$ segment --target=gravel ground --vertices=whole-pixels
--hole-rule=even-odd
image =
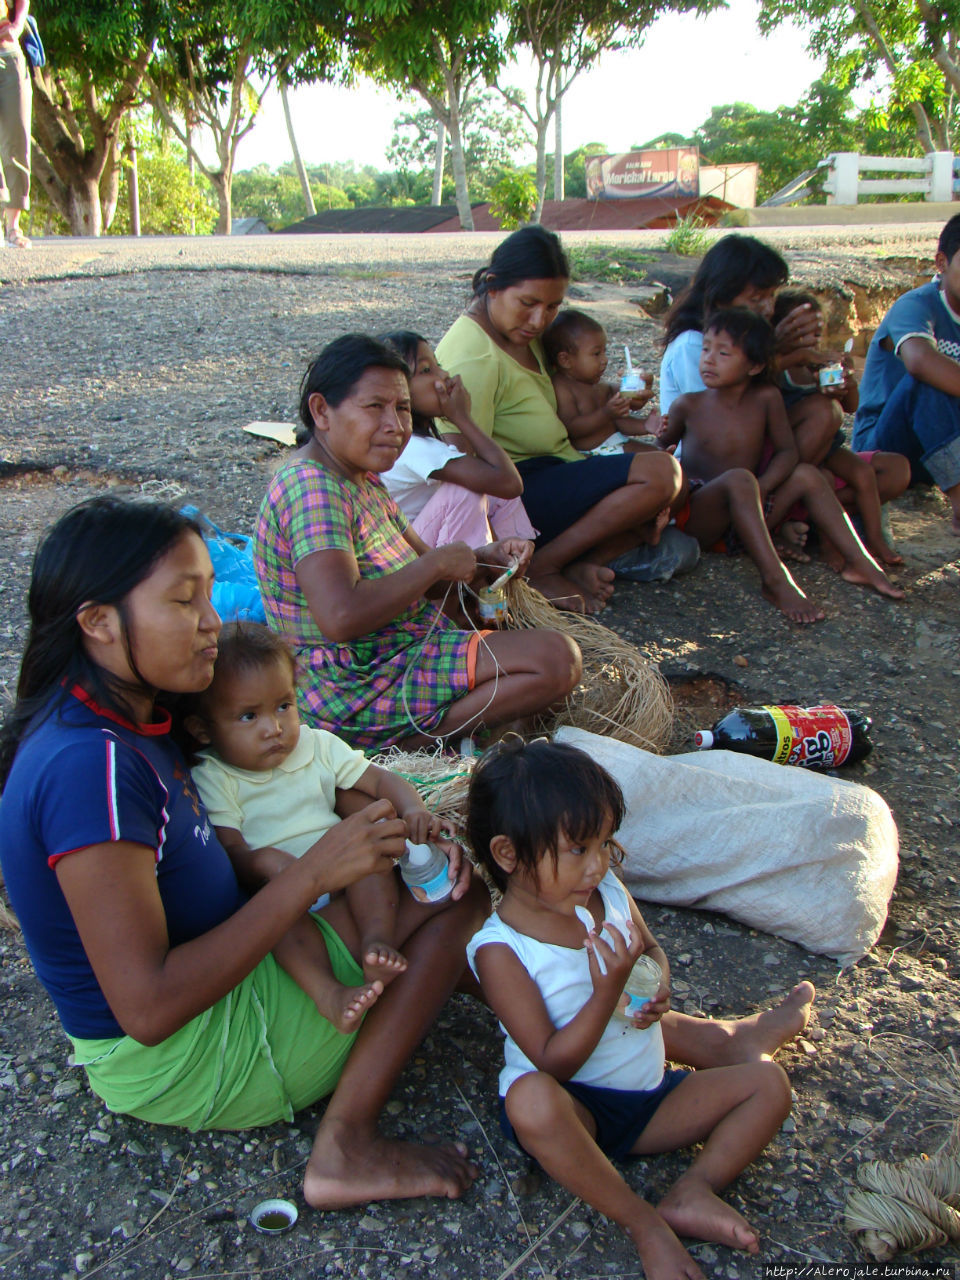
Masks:
[[[920,489],[894,505],[890,520],[906,561],[899,605],[848,586],[819,564],[800,568],[798,578],[828,611],[821,626],[796,630],[761,600],[749,562],[709,555],[692,577],[655,587],[621,586],[604,620],[655,657],[672,677],[698,677],[681,726],[711,715],[727,699],[849,703],[873,714],[877,750],[845,775],[875,786],[895,810],[904,861],[887,928],[873,953],[852,970],[710,914],[648,906],[645,914],[674,963],[676,1004],[692,1013],[744,1014],[766,1005],[806,976],[820,988],[817,1012],[804,1040],[781,1055],[796,1090],[794,1113],[768,1151],[731,1189],[730,1198],[762,1232],[759,1260],[706,1244],[692,1250],[710,1277],[761,1276],[761,1266],[863,1262],[842,1231],[842,1205],[859,1161],[936,1151],[960,1110],[960,1011],[956,987],[958,807],[954,783],[960,666],[956,647],[960,561],[938,494]],[[24,637],[24,597],[30,558],[40,530],[72,503],[109,486],[195,503],[226,527],[248,530],[279,449],[238,430],[249,419],[294,420],[299,374],[320,345],[343,330],[412,326],[438,338],[463,305],[471,272],[497,239],[484,236],[268,237],[236,241],[48,241],[29,254],[1,253],[0,481],[6,510],[0,531],[0,681],[12,685]],[[322,1215],[304,1211],[294,1231],[277,1239],[255,1234],[245,1218],[255,1201],[274,1194],[299,1200],[299,1179],[319,1111],[249,1134],[192,1135],[107,1115],[66,1059],[65,1042],[15,934],[0,935],[0,985],[5,1013],[0,1041],[0,1269],[9,1277],[359,1276],[578,1279],[640,1276],[637,1260],[620,1231],[538,1175],[500,1136],[495,1114],[500,1041],[491,1015],[462,996],[453,1000],[400,1081],[385,1121],[395,1132],[463,1136],[477,1156],[482,1176],[462,1202],[404,1202]],[[790,257],[797,277],[843,298],[856,329],[884,291],[910,287],[916,257],[928,257],[938,227],[763,232]],[[646,363],[655,363],[659,326],[630,303],[631,288],[583,286],[579,297]],[[631,1185],[656,1197],[685,1163],[685,1156],[630,1165]],[[662,233],[604,236],[611,246],[658,246]],[[913,1261],[946,1267],[958,1256],[946,1246]]]

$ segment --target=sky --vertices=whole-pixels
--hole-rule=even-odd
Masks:
[[[803,33],[786,25],[769,37],[761,37],[756,27],[757,0],[729,0],[729,7],[704,18],[670,13],[654,23],[641,49],[606,54],[591,71],[578,78],[563,100],[564,151],[569,152],[588,142],[601,142],[615,152],[667,132],[689,133],[708,116],[712,106],[744,100],[765,111],[795,103],[822,72],[824,63],[807,55]],[[363,80],[350,90],[319,84],[296,89],[290,95],[294,124],[305,163],[345,161],[385,168],[394,119],[411,104]],[[239,147],[237,167],[245,170],[263,162],[272,168],[292,159],[279,95],[271,89],[255,127]],[[533,70],[513,66],[503,80],[522,89],[534,85]]]

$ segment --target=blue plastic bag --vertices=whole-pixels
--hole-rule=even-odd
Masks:
[[[266,618],[253,561],[252,538],[238,533],[225,533],[194,506],[188,505],[181,508],[181,513],[195,520],[201,526],[214,569],[215,579],[211,598],[214,607],[224,621],[239,620],[266,623]]]

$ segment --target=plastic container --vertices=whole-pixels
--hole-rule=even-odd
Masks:
[[[633,1026],[632,1019],[641,1012],[643,1006],[656,995],[662,980],[662,970],[658,963],[647,955],[643,954],[638,957],[625,984],[623,994],[614,1011],[614,1016]]]
[[[832,703],[809,707],[768,705],[757,707],[740,707],[728,713],[709,730],[698,731],[694,738],[699,749],[719,748],[752,755],[782,764],[818,769],[828,769],[858,761],[871,751],[873,745],[869,738],[870,718],[856,711],[844,710]]]
[[[636,394],[646,389],[646,384],[644,379],[635,371],[631,370],[624,373],[621,379],[619,390],[621,394],[627,395]]]
[[[508,605],[507,594],[503,587],[497,588],[493,585],[480,589],[478,593],[478,612],[481,620],[498,626],[505,625],[508,620]]]
[[[449,865],[446,855],[437,846],[430,844],[413,844],[408,842],[405,852],[399,862],[400,874],[413,896],[420,902],[435,903],[443,901],[449,897],[454,884],[449,877]]]
[[[836,364],[827,365],[820,368],[818,377],[820,387],[841,386],[845,382],[845,371],[841,363],[834,363]]]

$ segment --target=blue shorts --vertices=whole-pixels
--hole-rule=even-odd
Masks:
[[[599,1148],[610,1158],[622,1160],[630,1155],[632,1148],[663,1100],[691,1073],[684,1069],[665,1069],[661,1082],[656,1088],[645,1091],[622,1090],[593,1086],[572,1081],[559,1082],[566,1091],[589,1111],[596,1124],[595,1140]],[[505,1100],[500,1097],[500,1122],[505,1135],[521,1149],[525,1150],[519,1141],[506,1113]]]
[[[551,456],[535,457],[516,464],[524,484],[522,502],[533,526],[540,531],[536,541],[538,547],[550,542],[584,515],[607,495],[626,485],[633,457],[632,452],[614,455],[596,456],[570,462]]]

